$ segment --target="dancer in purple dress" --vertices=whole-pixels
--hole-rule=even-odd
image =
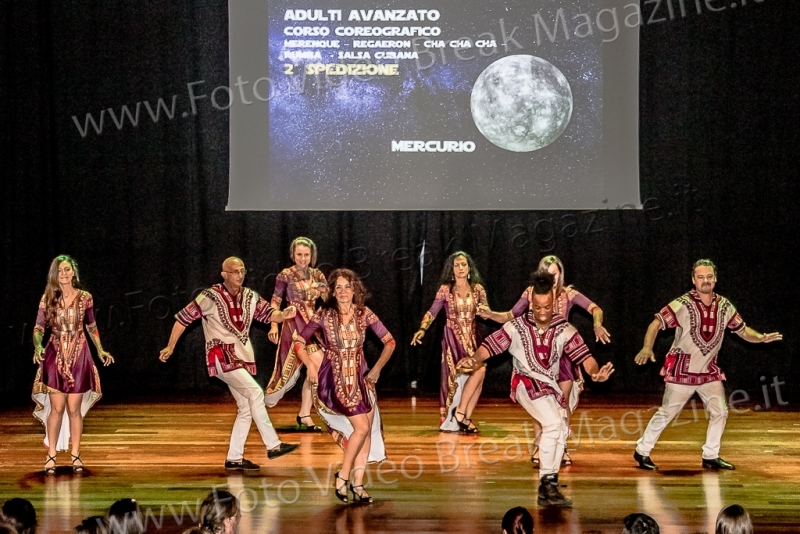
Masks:
[[[292,339],[295,332],[302,331],[315,313],[317,300],[327,298],[328,288],[324,274],[315,267],[317,259],[317,248],[313,241],[305,237],[298,237],[290,245],[290,256],[294,262],[293,266],[284,270],[277,276],[275,288],[271,301],[271,306],[279,310],[285,295],[288,304],[295,307],[297,314],[293,320],[284,321],[279,336],[277,323],[272,323],[268,338],[278,345],[274,370],[265,392],[266,407],[274,407],[285,394],[298,380],[303,363],[298,359],[293,349]],[[311,385],[307,377],[303,382],[301,408],[296,418],[299,430],[318,431],[310,415],[313,403]],[[310,357],[320,364],[321,353],[312,352]]]
[[[362,483],[367,462],[380,462],[386,458],[375,388],[382,369],[389,359],[395,347],[395,340],[378,318],[364,303],[367,296],[364,286],[355,273],[348,269],[336,269],[330,276],[329,297],[305,328],[295,336],[294,350],[307,367],[307,375],[316,391],[316,405],[319,413],[332,435],[344,450],[342,466],[334,481],[336,497],[344,502],[348,501],[346,485],[352,474],[351,490],[355,501],[373,502]],[[370,370],[364,354],[363,346],[368,329],[378,336],[384,344],[381,356]],[[307,344],[318,331],[321,335],[324,355],[317,359],[311,358],[309,352],[317,348]],[[322,360],[318,367],[316,362]]]
[[[84,417],[88,411],[102,396],[98,371],[95,367],[87,341],[86,333],[96,348],[103,365],[107,366],[114,362],[113,357],[103,349],[95,320],[92,295],[81,289],[77,263],[70,256],[60,255],[52,261],[44,294],[40,302],[32,339],[35,347],[33,362],[39,365],[33,386],[32,397],[37,405],[33,415],[45,425],[44,445],[49,449],[44,471],[49,476],[56,473],[56,451],[66,451],[71,441],[72,470],[75,474],[86,472],[80,456],[80,448]],[[42,345],[45,332],[48,327],[51,331],[46,347]]]
[[[458,372],[456,368],[459,361],[473,354],[479,345],[476,334],[475,319],[480,310],[488,310],[486,291],[481,284],[481,279],[472,259],[466,252],[459,251],[450,255],[446,261],[441,279],[441,285],[429,310],[424,316],[419,329],[413,336],[411,344],[416,345],[421,343],[426,331],[439,313],[444,308],[446,315],[442,346],[440,397],[440,431],[460,431],[468,433],[478,433],[477,429],[471,420],[473,411],[479,399],[485,375],[485,368],[480,368],[472,372]]]

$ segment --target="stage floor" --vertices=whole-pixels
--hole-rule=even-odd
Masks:
[[[723,440],[722,456],[738,468],[731,472],[702,471],[700,453],[707,423],[699,400],[695,411],[690,404],[662,437],[652,455],[660,471],[639,471],[632,459],[633,446],[658,400],[584,399],[572,420],[573,434],[567,445],[575,464],[560,471],[561,491],[575,502],[572,509],[540,509],[536,502],[538,477],[529,460],[533,432],[530,417],[507,398],[482,399],[474,418],[482,433],[475,435],[438,433],[438,403],[435,399],[384,398],[380,399],[389,462],[371,466],[369,488],[376,502],[370,505],[340,504],[333,495],[332,480],[342,453],[327,433],[280,432],[294,423],[298,402],[290,398],[269,412],[284,441],[302,445],[293,453],[270,462],[253,425],[245,457],[262,465],[261,472],[230,474],[223,467],[236,406],[231,398],[212,396],[202,402],[165,401],[101,402],[86,416],[82,456],[89,472],[80,477],[71,475],[68,452],[59,454],[57,476],[44,477],[43,427],[31,416],[32,407],[3,409],[0,427],[3,437],[0,447],[0,499],[27,497],[37,509],[41,533],[68,532],[85,517],[102,513],[115,499],[135,497],[147,513],[148,532],[179,532],[191,526],[200,501],[215,487],[230,490],[244,501],[239,533],[382,532],[501,532],[500,521],[507,508],[525,505],[533,514],[537,533],[620,532],[624,515],[643,511],[658,520],[662,532],[713,532],[716,514],[725,505],[740,503],[750,512],[758,533],[797,531],[800,524],[800,416],[788,409],[731,413]]]

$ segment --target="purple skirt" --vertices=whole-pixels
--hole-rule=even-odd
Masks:
[[[87,344],[80,350],[71,368],[72,377],[74,381],[71,385],[68,380],[59,374],[56,359],[56,352],[51,343],[45,348],[45,356],[37,371],[33,386],[32,397],[36,405],[33,415],[45,426],[44,446],[48,447],[51,438],[56,441],[56,451],[68,451],[70,440],[70,427],[66,410],[63,416],[60,434],[52,437],[48,435],[46,427],[50,412],[50,393],[82,394],[80,413],[83,418],[88,411],[102,396],[99,375],[92,358]]]
[[[70,384],[67,378],[59,374],[56,358],[56,351],[53,345],[48,343],[45,350],[44,359],[40,365],[41,373],[37,373],[37,377],[48,391],[70,394],[85,393],[89,391],[100,391],[99,383],[96,383],[97,372],[88,345],[84,345],[77,355],[71,369],[72,376],[74,383]]]
[[[572,361],[566,357],[562,357],[559,362],[559,374],[557,380],[558,382],[575,381],[580,379],[580,370],[576,368]]]
[[[337,371],[337,364],[327,354],[323,359],[318,374],[318,384],[317,393],[319,401],[330,410],[338,414],[348,417],[356,415],[369,413],[373,408],[369,398],[367,386],[364,377],[368,371],[365,360],[362,355],[356,382],[351,389],[346,387],[342,376]],[[330,356],[337,358],[336,353]]]

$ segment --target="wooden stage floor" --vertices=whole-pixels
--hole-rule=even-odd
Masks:
[[[562,492],[574,501],[573,509],[547,510],[536,507],[537,473],[528,459],[532,428],[526,412],[506,398],[482,399],[474,418],[482,431],[478,436],[438,433],[438,403],[433,399],[381,398],[389,462],[371,467],[369,489],[376,501],[373,505],[343,505],[334,498],[331,481],[342,453],[326,433],[281,433],[283,441],[302,444],[298,451],[270,462],[253,425],[245,457],[263,466],[260,472],[230,475],[223,467],[236,404],[228,397],[212,396],[200,401],[101,401],[86,417],[82,455],[89,472],[75,477],[68,468],[68,453],[60,453],[58,475],[44,477],[43,427],[31,417],[31,407],[2,409],[0,456],[0,501],[17,496],[29,499],[36,506],[42,533],[68,532],[86,516],[100,514],[116,499],[133,496],[148,513],[148,532],[180,532],[191,525],[199,503],[214,487],[228,489],[242,498],[244,511],[239,533],[382,532],[501,532],[500,519],[508,508],[521,505],[532,511],[538,533],[621,532],[621,519],[630,512],[647,512],[659,522],[662,532],[713,532],[716,514],[724,506],[738,502],[750,512],[758,533],[800,531],[800,416],[791,410],[731,413],[723,440],[722,457],[738,466],[734,472],[710,472],[701,470],[700,455],[706,427],[702,405],[694,412],[689,405],[673,427],[667,428],[652,456],[661,470],[651,473],[634,468],[632,449],[657,400],[585,399],[572,420],[573,435],[567,444],[575,464],[561,470]],[[293,425],[298,401],[290,398],[269,412],[276,427]]]

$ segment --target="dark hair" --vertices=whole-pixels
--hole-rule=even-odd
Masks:
[[[562,261],[557,256],[549,255],[541,259],[537,267],[537,271],[534,271],[531,276],[534,276],[538,270],[547,270],[551,265],[555,264],[559,272],[558,278],[555,282],[557,293],[560,293],[564,288],[564,267]]]
[[[469,267],[468,278],[471,287],[483,283],[481,276],[476,267],[474,261],[469,254],[463,251],[456,251],[446,259],[440,280],[440,285],[447,285],[452,288],[455,282],[454,271],[453,265],[456,258],[461,257],[465,258]]]
[[[748,512],[741,506],[737,504],[733,504],[722,509],[719,513],[716,522],[715,534],[753,534],[753,529],[751,519]]]
[[[11,526],[20,534],[33,534],[36,530],[37,522],[35,510],[31,502],[23,498],[13,498],[4,502],[0,516],[0,522],[4,522]]]
[[[694,276],[695,271],[697,267],[702,266],[708,267],[712,268],[714,276],[717,277],[717,268],[715,264],[709,259],[699,259],[693,264],[692,271],[692,276]]]
[[[73,531],[74,534],[108,534],[110,531],[108,522],[104,516],[91,516],[84,519],[81,524],[75,527]]]
[[[229,518],[236,517],[240,511],[240,507],[238,499],[229,492],[222,490],[213,490],[205,499],[201,505],[200,510],[200,522],[199,526],[202,531],[217,534],[224,532],[225,528],[224,521]]]
[[[643,513],[635,513],[627,515],[623,520],[624,527],[622,533],[625,534],[659,534],[660,530],[656,521],[650,516]]]
[[[12,526],[8,524],[4,523],[0,523],[0,534],[18,534],[17,530]]]
[[[370,296],[365,287],[355,272],[349,269],[343,268],[338,268],[331,273],[328,279],[328,294],[322,306],[324,309],[335,309],[337,305],[335,294],[335,289],[338,278],[343,277],[350,283],[354,292],[353,299],[353,303],[358,311],[363,309],[365,301]]]
[[[555,279],[554,275],[546,270],[541,269],[532,274],[532,281],[533,293],[539,295],[546,295],[551,292],[555,283]]]
[[[47,282],[43,298],[45,303],[47,321],[52,324],[55,319],[56,311],[59,301],[63,297],[58,278],[58,273],[61,262],[68,262],[74,271],[74,276],[72,280],[72,286],[77,289],[81,288],[79,276],[78,265],[76,261],[68,255],[60,255],[52,260],[48,273]]]
[[[142,534],[145,532],[142,512],[136,500],[131,498],[125,498],[117,501],[110,507],[106,515],[109,525],[109,532],[112,534]]]
[[[505,514],[502,520],[502,529],[508,534],[532,534],[534,531],[534,525],[533,518],[529,511],[523,507],[515,507],[508,510]]]

